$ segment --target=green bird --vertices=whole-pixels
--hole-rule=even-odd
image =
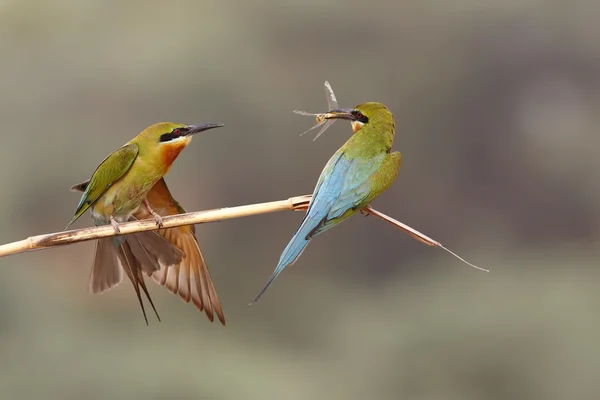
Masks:
[[[330,159],[322,171],[315,188],[306,214],[299,228],[281,255],[277,266],[265,285],[253,302],[257,302],[277,276],[288,266],[294,263],[313,237],[337,225],[363,209],[390,186],[396,178],[400,167],[402,158],[400,152],[390,152],[395,134],[395,122],[392,114],[386,106],[377,102],[367,102],[358,105],[353,109],[335,109],[319,116],[317,120],[327,120],[342,119],[350,121],[354,134]]]
[[[119,234],[119,222],[134,220],[136,215],[151,215],[156,220],[158,227],[162,226],[162,216],[153,210],[147,197],[149,193],[168,171],[179,154],[191,141],[194,134],[224,125],[209,123],[197,125],[189,125],[167,122],[161,122],[148,127],[131,140],[104,159],[94,172],[89,182],[74,186],[84,191],[74,216],[66,229],[89,209],[95,226],[111,224]],[[156,315],[160,319],[145,285],[142,272],[149,276],[166,267],[180,264],[185,256],[184,251],[156,232],[146,231],[129,235],[104,238],[97,241],[93,265],[89,283],[89,291],[95,294],[103,292],[119,284],[123,280],[123,270],[132,282],[145,319],[148,323],[140,292],[141,286]],[[140,214],[140,208],[145,208],[146,214]],[[154,201],[154,206],[161,203]]]

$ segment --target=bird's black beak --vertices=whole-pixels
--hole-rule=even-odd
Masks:
[[[323,118],[326,119],[342,119],[346,120],[355,121],[356,119],[353,113],[353,109],[335,109],[327,112],[328,113],[323,114]]]
[[[222,127],[224,126],[224,124],[216,123],[206,123],[202,124],[196,125],[191,125],[187,128],[190,128],[185,132],[186,136],[191,135],[204,131],[215,128]]]

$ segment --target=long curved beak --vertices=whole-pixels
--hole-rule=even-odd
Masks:
[[[186,131],[186,136],[191,135],[204,131],[215,128],[222,127],[224,126],[224,124],[216,123],[203,123],[205,124],[191,125],[189,126],[189,130]]]
[[[355,121],[356,120],[353,114],[352,113],[353,109],[336,109],[326,112],[328,113],[323,114],[323,118],[326,119],[342,119],[346,120]]]

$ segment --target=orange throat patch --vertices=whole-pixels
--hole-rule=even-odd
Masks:
[[[164,164],[168,169],[186,146],[189,141],[183,141],[178,143],[171,143],[163,144],[161,150],[161,157]]]

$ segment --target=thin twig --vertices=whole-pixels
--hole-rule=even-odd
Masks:
[[[284,200],[240,206],[223,208],[162,217],[162,228],[171,228],[185,225],[205,223],[287,210],[294,210],[299,211],[307,209],[311,198],[310,194],[291,198]],[[110,224],[105,226],[91,227],[34,236],[25,239],[0,246],[0,257],[30,251],[34,251],[56,246],[60,246],[107,237],[115,236],[116,232]],[[405,232],[423,243],[433,247],[440,247],[467,264],[483,271],[487,271],[466,261],[434,240],[414,229],[368,206],[363,212],[374,216],[388,223]],[[154,218],[129,222],[119,224],[120,234],[129,234],[137,232],[155,230],[159,229]]]
[[[489,272],[489,270],[479,267],[467,261],[455,253],[444,246],[440,243],[405,224],[390,217],[374,209],[370,205],[363,211],[368,214],[372,215],[404,231],[410,235],[415,239],[423,243],[433,247],[439,247],[471,267],[485,272]]]

